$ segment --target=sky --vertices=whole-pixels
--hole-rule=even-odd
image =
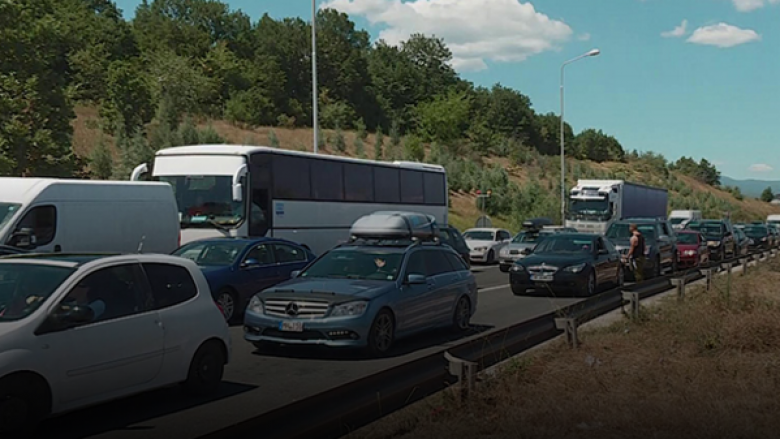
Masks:
[[[373,38],[396,44],[415,32],[442,37],[453,52],[453,65],[463,78],[485,87],[497,83],[517,89],[530,98],[536,111],[560,113],[560,71],[563,63],[597,47],[602,53],[565,66],[565,119],[577,132],[593,127],[615,136],[627,150],[653,151],[674,160],[682,156],[708,159],[730,178],[780,179],[780,45],[780,0],[361,0],[317,0],[317,8],[330,7],[347,13],[358,26],[369,31]],[[266,12],[274,18],[299,16],[309,21],[311,14],[311,0],[224,0],[233,10],[240,9],[256,21]],[[115,0],[128,20],[141,0]]]

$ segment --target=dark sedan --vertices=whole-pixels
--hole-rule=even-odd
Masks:
[[[206,277],[215,300],[228,322],[232,322],[242,315],[250,298],[255,294],[278,283],[289,280],[292,272],[301,270],[317,257],[299,244],[281,239],[265,238],[215,238],[190,242],[176,250],[173,254],[190,259],[197,263]]]
[[[774,238],[768,227],[762,224],[746,224],[742,229],[746,236],[751,239],[752,242],[751,249],[771,249]]]
[[[577,233],[560,233],[548,237],[539,243],[532,254],[515,262],[510,270],[510,282],[513,293],[518,296],[539,293],[573,293],[584,296],[593,295],[607,285],[622,286],[624,279],[624,273],[619,253],[609,241],[597,235]]]

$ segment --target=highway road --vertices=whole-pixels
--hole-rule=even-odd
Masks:
[[[574,303],[577,299],[514,297],[507,284],[508,274],[500,272],[497,266],[483,267],[477,266],[473,269],[478,282],[480,293],[477,313],[472,321],[474,328],[470,334],[460,335],[445,331],[400,341],[390,357],[382,359],[368,359],[352,352],[282,347],[257,352],[253,346],[243,340],[241,325],[231,329],[233,340],[233,357],[225,372],[225,381],[220,395],[207,399],[194,400],[183,397],[177,388],[166,389],[75,412],[47,421],[41,429],[41,437],[108,439],[168,439],[172,437],[184,439],[195,438],[354,380],[429,354],[443,346],[460,342],[470,337],[478,337],[480,332],[517,323]]]

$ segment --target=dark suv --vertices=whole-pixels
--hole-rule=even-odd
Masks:
[[[614,222],[606,232],[605,237],[610,240],[622,256],[627,256],[629,251],[631,234],[629,228],[630,224],[636,224],[640,233],[644,236],[646,247],[644,251],[647,259],[644,273],[647,279],[660,276],[666,271],[673,272],[677,271],[677,253],[676,238],[672,229],[668,222],[664,219],[640,218],[642,219],[628,219]],[[633,276],[630,271],[626,271],[629,276]]]
[[[736,246],[737,244],[734,237],[733,227],[730,221],[726,220],[698,220],[688,224],[686,228],[700,232],[707,240],[710,253],[712,259],[722,261],[729,257],[733,257],[737,255]]]
[[[459,230],[451,226],[444,226],[439,228],[439,235],[441,242],[448,245],[456,251],[461,256],[468,267],[470,267],[470,250]]]

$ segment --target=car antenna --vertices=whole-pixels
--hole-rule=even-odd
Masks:
[[[137,253],[142,253],[143,246],[145,238],[145,235],[143,235],[139,243],[139,244],[138,248]]]

